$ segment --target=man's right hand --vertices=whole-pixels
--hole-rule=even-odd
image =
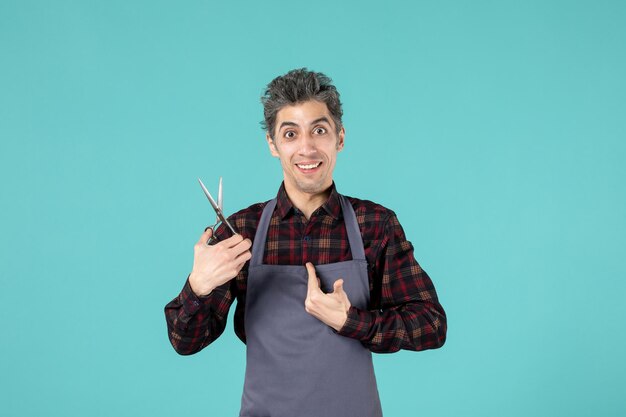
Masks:
[[[250,248],[252,243],[249,239],[244,239],[241,235],[237,234],[214,245],[207,245],[207,241],[211,237],[213,232],[209,227],[201,236],[199,240],[194,247],[194,262],[192,271],[189,277],[189,281],[191,288],[197,296],[206,296],[215,288],[227,282],[236,276],[243,267],[246,261],[251,258]]]

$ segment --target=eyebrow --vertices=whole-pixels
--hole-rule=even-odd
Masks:
[[[298,127],[298,124],[294,123],[296,122],[285,121],[281,123],[279,127],[279,131],[281,129],[285,126],[291,126]]]
[[[330,125],[330,122],[328,118],[324,116],[317,119],[310,123],[313,124],[317,124],[321,122],[325,122]]]
[[[330,125],[330,120],[326,117],[324,116],[319,118],[312,121],[311,123],[312,125],[317,124],[321,122],[325,122]],[[297,123],[289,121],[285,121],[280,124],[279,129],[279,130],[283,128],[285,126],[300,127]]]

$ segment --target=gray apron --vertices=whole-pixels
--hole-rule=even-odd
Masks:
[[[382,413],[370,351],[357,340],[338,335],[328,326],[305,311],[304,304],[307,294],[308,274],[304,265],[266,265],[262,263],[268,228],[276,203],[275,198],[264,207],[252,248],[252,257],[249,265],[244,323],[247,342],[247,363],[240,417],[381,417]],[[369,299],[367,263],[355,213],[346,197],[339,195],[353,260],[315,266],[323,292],[332,291],[334,281],[343,277],[345,291],[352,305],[367,310]]]

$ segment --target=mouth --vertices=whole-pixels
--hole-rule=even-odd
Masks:
[[[299,163],[295,164],[298,169],[302,172],[306,173],[310,173],[316,171],[322,164],[321,160],[317,162],[313,162]]]

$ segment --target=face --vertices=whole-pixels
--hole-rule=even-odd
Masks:
[[[290,106],[283,107],[277,114],[274,140],[267,134],[266,138],[272,155],[279,158],[282,166],[286,190],[289,194],[296,193],[316,194],[326,191],[332,184],[332,175],[335,165],[338,152],[343,148],[345,131],[342,127],[337,135],[335,124],[325,103],[312,100]]]

